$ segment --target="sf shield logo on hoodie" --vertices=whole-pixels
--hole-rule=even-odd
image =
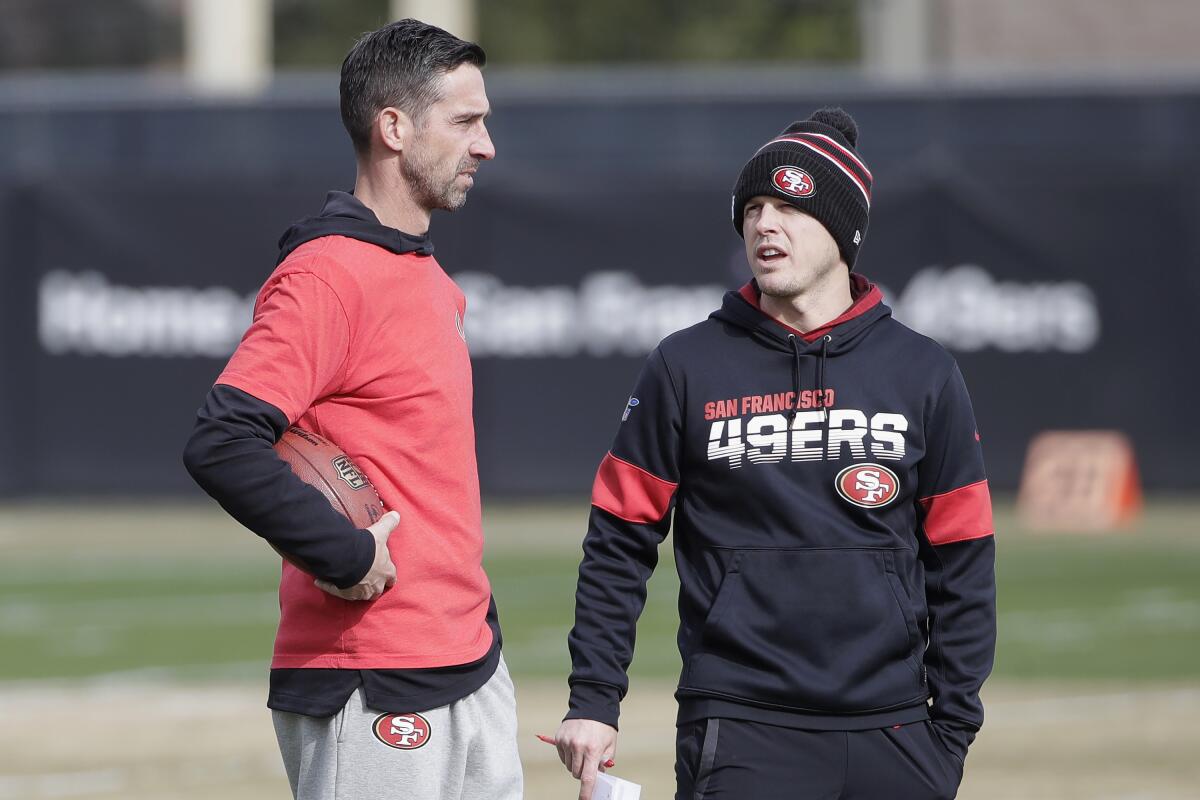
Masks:
[[[841,497],[854,505],[864,508],[874,508],[886,505],[894,500],[899,488],[897,475],[889,469],[878,464],[868,463],[847,467],[840,472],[835,480],[835,486]]]

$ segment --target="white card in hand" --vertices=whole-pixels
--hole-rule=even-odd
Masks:
[[[605,773],[598,773],[592,796],[593,800],[640,800],[640,785],[614,777]]]

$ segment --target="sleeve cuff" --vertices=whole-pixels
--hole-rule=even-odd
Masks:
[[[363,529],[357,529],[347,553],[346,569],[336,574],[332,574],[324,579],[332,583],[340,589],[346,589],[359,583],[366,575],[374,562],[376,549],[375,538],[370,532]]]
[[[563,719],[591,719],[618,728],[621,693],[618,687],[602,683],[579,681],[571,684],[568,713]]]
[[[933,719],[932,723],[934,730],[945,749],[958,759],[960,763],[965,761],[968,749],[976,734],[975,730],[950,721]]]

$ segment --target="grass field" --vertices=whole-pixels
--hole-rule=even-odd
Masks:
[[[287,797],[263,704],[266,666],[277,610],[274,589],[279,565],[263,545],[210,506],[17,506],[0,509],[0,798],[101,797]],[[1020,530],[1006,506],[999,510],[1000,641],[996,671],[985,693],[990,719],[971,757],[962,798],[1200,798],[1200,725],[1200,504],[1165,499],[1152,503],[1135,531],[1111,535],[1032,535]],[[572,797],[571,783],[532,731],[551,732],[565,707],[566,634],[571,622],[573,585],[587,506],[579,505],[491,506],[487,515],[488,565],[505,630],[507,658],[518,685],[530,798]],[[617,772],[646,784],[646,799],[670,797],[672,681],[679,667],[674,645],[674,571],[666,545],[640,628],[631,695],[626,703]]]

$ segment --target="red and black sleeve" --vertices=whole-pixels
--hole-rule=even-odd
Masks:
[[[669,531],[673,499],[678,485],[682,421],[681,404],[661,350],[656,350],[649,358],[637,382],[611,451],[603,458],[594,483],[589,528],[585,538],[576,595],[575,624],[567,639],[572,659],[569,718],[594,719],[617,727],[620,703],[628,688],[627,671],[633,657],[636,623],[645,605],[647,581],[658,563],[658,547]]]
[[[369,570],[375,555],[374,539],[369,532],[358,529],[332,507],[324,495],[298,478],[272,447],[288,428],[288,421],[280,409],[235,387],[217,384],[210,391],[198,412],[195,426],[183,452],[184,464],[195,481],[229,513],[233,518],[282,551],[301,560],[312,568],[316,576],[344,589],[357,583]]]
[[[321,493],[298,478],[272,448],[283,432],[320,399],[338,391],[351,347],[351,326],[342,300],[323,279],[308,273],[286,272],[274,274],[258,297],[252,324],[198,412],[195,426],[184,452],[184,463],[195,481],[235,519],[282,551],[309,565],[316,576],[343,588],[356,584],[369,569],[375,554],[374,538],[335,511]]]
[[[925,567],[930,641],[924,658],[933,700],[931,718],[946,747],[962,759],[983,722],[983,707],[978,693],[993,666],[996,638],[995,539],[989,490],[975,418],[962,374],[955,365],[926,421],[926,454],[918,466],[918,514],[922,530],[920,555]]]

